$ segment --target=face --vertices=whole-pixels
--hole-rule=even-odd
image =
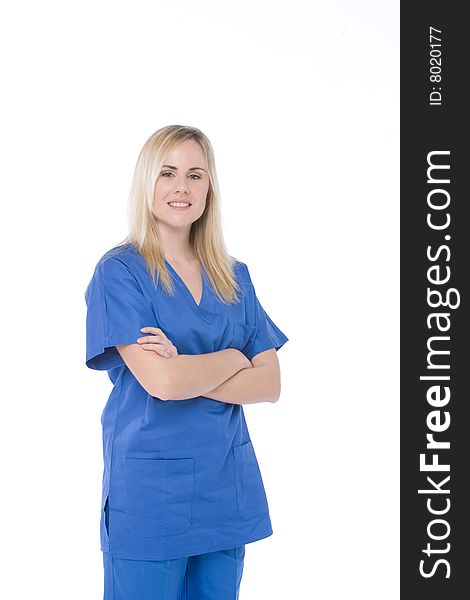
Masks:
[[[195,140],[185,140],[177,145],[168,153],[155,184],[152,211],[160,225],[165,225],[174,228],[182,228],[190,230],[191,224],[197,220],[204,212],[209,185],[208,168],[202,148]],[[185,203],[183,207],[178,202]]]

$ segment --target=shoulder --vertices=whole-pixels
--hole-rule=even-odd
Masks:
[[[131,244],[125,244],[121,245],[115,246],[105,252],[99,259],[96,264],[95,273],[96,274],[102,277],[111,277],[126,273],[135,273],[139,262],[143,260],[142,256],[137,251]]]
[[[97,267],[101,267],[108,264],[113,265],[119,263],[130,266],[137,257],[138,253],[136,249],[130,244],[121,244],[113,247],[105,252],[99,259],[97,263]]]
[[[249,276],[248,268],[246,263],[232,256],[233,263],[233,268],[234,272],[236,275],[240,275],[244,277]]]
[[[141,255],[132,247],[128,244],[114,247],[108,250],[100,257],[95,265],[87,291],[93,286],[103,292],[116,287],[122,288],[124,286],[135,288],[140,287],[138,274],[139,270],[139,256],[141,261],[143,261]]]
[[[245,302],[247,301],[250,302],[253,297],[255,293],[253,284],[250,275],[248,267],[246,263],[238,259],[234,259],[233,268],[234,276],[238,284],[243,297]]]
[[[248,267],[246,263],[232,257],[234,261],[233,266],[234,272],[237,279],[248,286],[252,285],[250,274]]]

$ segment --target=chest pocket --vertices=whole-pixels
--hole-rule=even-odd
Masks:
[[[232,337],[230,347],[243,351],[248,344],[253,339],[256,334],[258,328],[257,325],[247,325],[243,322],[233,322]]]
[[[136,458],[126,457],[125,461],[126,467],[125,477],[126,487],[126,511],[130,531],[137,537],[158,537],[182,534],[188,531],[191,525],[192,507],[194,492],[194,458],[155,459],[151,458]]]

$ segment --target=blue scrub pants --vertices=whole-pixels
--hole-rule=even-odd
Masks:
[[[218,551],[176,559],[156,561],[113,558],[107,553],[103,552],[104,572],[104,600],[238,600],[240,583],[243,572],[245,545],[231,549]]]

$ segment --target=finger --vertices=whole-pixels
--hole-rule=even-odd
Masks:
[[[158,334],[154,335],[150,335],[141,337],[136,340],[139,343],[161,343],[162,340],[165,341],[165,337],[164,334]]]
[[[160,329],[156,328],[151,328],[158,332],[151,335],[146,336],[136,339],[139,344],[142,340],[144,343],[149,342],[157,342],[161,340],[161,339],[167,342],[171,345],[173,343],[167,337]],[[146,328],[141,328],[144,329]]]
[[[147,333],[156,334],[162,334],[164,335],[163,331],[159,328],[151,326],[141,327],[140,331]]]
[[[165,358],[171,358],[172,356],[172,354],[166,349],[160,348],[155,352],[157,353],[161,356]]]
[[[141,347],[145,350],[153,351],[157,353],[163,357],[168,358],[172,356],[172,354],[168,349],[167,347],[161,344],[142,344]]]
[[[164,345],[160,344],[144,343],[140,345],[143,349],[147,350],[156,351],[159,353],[166,353],[168,352],[168,348]]]

